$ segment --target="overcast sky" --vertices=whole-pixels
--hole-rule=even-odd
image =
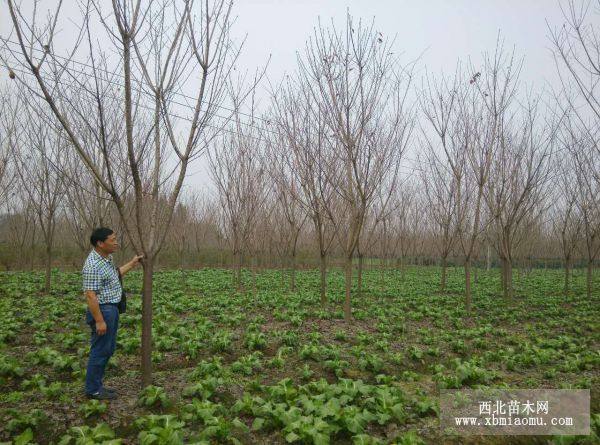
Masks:
[[[246,36],[246,42],[239,63],[241,69],[253,70],[271,57],[267,75],[275,84],[287,72],[296,70],[296,51],[301,51],[319,19],[326,24],[333,19],[336,24],[342,24],[347,8],[356,19],[375,20],[375,27],[386,38],[395,38],[395,51],[407,62],[419,57],[418,73],[427,70],[434,73],[452,72],[458,60],[468,61],[469,56],[477,66],[483,50],[493,51],[499,30],[508,49],[515,48],[517,54],[524,57],[521,80],[538,88],[560,88],[549,46],[547,21],[553,26],[560,26],[563,22],[558,0],[552,0],[345,0],[239,0],[234,2],[234,14],[237,18],[233,28],[234,36],[240,40]],[[192,175],[188,184],[193,188],[206,184],[206,175],[201,162],[191,167]],[[0,0],[0,33],[5,36],[10,24],[4,0]],[[74,0],[67,0],[65,14],[73,7]],[[53,0],[45,0],[41,2],[43,8],[52,4]],[[22,0],[25,5],[32,0]]]
[[[537,88],[547,87],[560,88],[550,49],[546,19],[553,27],[562,24],[561,11],[557,0],[357,0],[244,0],[235,2],[234,10],[237,20],[234,26],[235,34],[240,39],[246,36],[246,43],[240,61],[240,66],[252,69],[272,56],[267,72],[270,79],[276,83],[287,72],[293,72],[296,67],[296,52],[302,50],[319,19],[326,24],[333,19],[336,24],[343,24],[347,8],[356,19],[375,20],[375,27],[387,38],[395,38],[395,51],[406,63],[420,56],[419,71],[427,70],[434,73],[453,71],[459,59],[466,61],[470,57],[476,65],[484,51],[493,51],[500,30],[508,50],[515,48],[517,54],[525,58],[521,79]],[[202,182],[203,173],[197,173],[191,178],[193,183]]]
[[[452,70],[459,58],[463,60],[470,56],[476,59],[486,50],[493,50],[499,29],[504,37],[508,48],[515,45],[516,51],[526,57],[522,78],[527,81],[555,81],[556,77],[548,42],[546,20],[555,26],[563,22],[557,0],[369,0],[245,0],[236,2],[234,7],[237,18],[235,33],[239,36],[248,35],[242,62],[248,65],[256,64],[272,55],[269,74],[273,78],[280,77],[284,72],[295,70],[296,51],[301,50],[319,18],[326,23],[333,18],[336,23],[341,23],[348,8],[353,16],[369,20],[374,18],[376,28],[389,38],[396,36],[396,52],[406,54],[406,61],[422,55],[422,67],[426,66],[430,71]]]

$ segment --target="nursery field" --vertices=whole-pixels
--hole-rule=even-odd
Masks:
[[[411,267],[404,273],[394,270],[365,271],[362,295],[353,297],[353,322],[348,325],[342,320],[343,276],[339,270],[329,273],[328,305],[319,304],[319,271],[298,271],[296,292],[289,292],[287,276],[273,270],[258,272],[255,294],[247,273],[248,293],[235,293],[229,270],[161,271],[155,273],[153,341],[153,385],[140,391],[141,272],[128,274],[125,287],[131,292],[126,315],[121,315],[117,349],[107,369],[105,384],[118,390],[119,399],[106,402],[88,401],[83,394],[83,381],[89,345],[89,329],[84,320],[86,306],[79,273],[54,272],[52,295],[41,295],[42,273],[0,273],[0,442],[80,444],[106,443],[176,444],[180,443],[285,444],[505,444],[600,444],[600,294],[597,290],[591,301],[585,295],[583,274],[575,276],[572,296],[562,296],[563,271],[536,270],[516,278],[515,298],[509,302],[502,298],[498,271],[480,271],[474,290],[472,323],[464,322],[462,270],[450,270],[448,291],[438,292],[440,270],[433,267]],[[441,388],[466,388],[480,385],[519,388],[583,388],[591,390],[592,435],[579,437],[515,436],[454,437],[441,435],[438,418],[438,395]]]

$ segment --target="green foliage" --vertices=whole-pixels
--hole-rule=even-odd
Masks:
[[[32,431],[31,428],[27,428],[24,432],[16,436],[13,440],[13,445],[25,445],[31,443],[33,443],[33,440],[34,436]]]
[[[92,399],[80,406],[79,411],[83,416],[85,418],[87,418],[105,413],[108,409],[107,404],[98,400]]]
[[[40,409],[34,409],[28,412],[21,412],[18,410],[10,407],[7,411],[9,419],[5,426],[7,431],[14,433],[23,431],[28,428],[35,430],[43,421],[47,419],[47,415]]]
[[[353,300],[354,323],[347,325],[342,321],[343,275],[333,268],[328,275],[328,304],[320,305],[319,274],[309,270],[298,270],[296,292],[290,293],[280,287],[279,275],[266,269],[258,272],[257,293],[234,293],[228,271],[213,269],[177,271],[160,270],[155,274],[154,349],[152,356],[157,377],[184,398],[172,405],[163,389],[151,388],[140,394],[139,407],[131,406],[131,417],[146,418],[137,429],[121,424],[116,431],[128,443],[303,443],[421,444],[420,433],[433,441],[442,441],[433,426],[439,410],[432,379],[440,388],[477,387],[481,385],[594,389],[600,358],[595,342],[600,320],[596,299],[585,297],[585,287],[574,277],[573,292],[567,300],[561,295],[562,275],[553,271],[535,271],[518,279],[519,298],[509,302],[499,297],[499,278],[495,272],[483,273],[473,285],[473,315],[467,324],[461,295],[464,278],[459,270],[448,272],[448,294],[438,294],[439,269],[408,267],[403,275],[392,269],[364,271],[364,295]],[[86,303],[80,300],[80,273],[57,272],[54,294],[40,299],[38,292],[44,277],[36,273],[10,273],[0,275],[0,405],[8,407],[1,415],[0,439],[59,443],[62,435],[67,443],[120,442],[114,437],[94,437],[93,426],[67,431],[55,410],[68,406],[68,398],[82,388],[83,366],[89,352],[89,333],[81,325]],[[138,360],[141,331],[141,301],[132,297],[130,311],[121,318],[116,359],[109,362],[108,374],[139,380]],[[80,410],[80,418],[98,416],[109,403],[91,401],[68,410]],[[133,271],[127,280],[136,293],[141,289],[141,273]],[[593,435],[573,441],[586,445],[597,442],[597,426]],[[172,418],[146,416],[149,408]],[[565,444],[572,439],[554,437],[549,440]],[[33,401],[39,409],[30,411]]]
[[[199,397],[204,400],[208,399],[215,393],[216,389],[224,383],[224,380],[221,378],[210,376],[201,381],[189,386],[184,389],[183,394],[186,397]]]
[[[105,423],[101,423],[93,427],[85,426],[71,427],[68,434],[62,436],[57,445],[89,445],[93,444],[116,445],[120,445],[123,441],[120,439],[116,439],[114,431]]]
[[[425,445],[425,442],[420,438],[418,436],[413,430],[408,432],[404,433],[399,436],[392,441],[392,445]]]
[[[266,336],[261,332],[250,332],[246,335],[245,342],[245,346],[250,350],[260,350],[264,349],[267,343]]]
[[[285,347],[285,346],[279,348],[275,357],[274,357],[267,362],[267,365],[272,368],[282,368],[285,364],[285,360],[284,355],[289,353],[293,350],[292,349],[291,347]]]
[[[212,337],[210,341],[210,347],[212,352],[225,352],[231,350],[232,342],[232,334],[227,331],[217,331]]]
[[[0,355],[0,376],[5,377],[22,377],[24,374],[24,367],[20,366],[18,362],[15,358],[2,355]]]
[[[170,406],[170,401],[166,393],[162,387],[155,386],[153,385],[149,385],[142,390],[138,398],[138,402],[141,406],[150,407],[161,407],[165,408]]]
[[[40,389],[41,393],[49,399],[56,399],[63,395],[64,385],[60,382],[52,382],[50,385],[41,387]]]
[[[377,354],[371,353],[372,354],[367,354],[360,358],[358,364],[359,368],[363,370],[367,370],[376,373],[380,372],[384,366],[384,362],[382,358]]]
[[[201,431],[196,440],[209,440],[213,439],[222,442],[228,440],[237,444],[237,440],[231,435],[236,432],[248,432],[249,428],[237,417],[232,420],[228,420],[225,416],[227,412],[222,405],[206,400],[202,401],[195,399],[190,403],[183,407],[184,412],[183,417],[186,421],[199,422],[201,425]]]
[[[139,430],[138,439],[140,445],[172,445],[183,444],[183,434],[182,430],[186,423],[178,420],[176,416],[172,415],[156,415],[152,414],[138,418],[133,425]]]
[[[232,412],[255,416],[253,430],[270,429],[282,429],[286,442],[329,443],[332,436],[342,432],[356,436],[357,443],[369,440],[364,433],[369,422],[384,425],[392,421],[402,423],[407,419],[405,394],[398,388],[386,385],[369,385],[360,380],[342,379],[334,385],[322,379],[297,388],[288,377],[275,385],[264,388],[269,397],[268,401],[260,397],[246,394],[232,406]],[[373,441],[361,443],[378,443]]]
[[[455,368],[453,373],[446,375],[439,371],[434,377],[440,388],[453,388],[457,389],[466,386],[485,385],[490,383],[497,378],[497,373],[493,371],[484,369],[480,367],[476,364],[471,362],[463,362],[459,359],[454,359],[453,363]]]
[[[249,376],[253,374],[253,373],[262,369],[261,359],[262,355],[261,351],[256,351],[252,353],[245,356],[240,357],[238,360],[231,364],[231,371],[235,373]]]
[[[41,374],[37,373],[28,379],[24,379],[21,383],[21,388],[26,389],[40,389],[46,386],[46,379]]]

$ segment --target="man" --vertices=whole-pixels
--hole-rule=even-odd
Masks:
[[[103,386],[102,381],[106,365],[115,350],[119,317],[118,304],[121,300],[122,288],[119,278],[119,273],[123,276],[139,263],[143,256],[137,255],[130,261],[118,269],[114,266],[112,255],[119,247],[116,235],[110,228],[96,228],[91,235],[90,240],[93,247],[84,264],[82,272],[83,278],[83,288],[87,301],[86,322],[91,328],[91,343],[85,385],[85,392],[88,398],[107,400],[116,398],[116,391]]]

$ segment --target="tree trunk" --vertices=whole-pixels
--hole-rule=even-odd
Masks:
[[[290,286],[290,290],[291,292],[295,292],[296,288],[296,257],[295,253],[293,253],[291,259],[291,269]]]
[[[503,295],[506,297],[506,274],[507,264],[506,266],[507,261],[505,257],[501,256],[500,255],[501,271],[501,283]]]
[[[46,247],[46,255],[45,276],[44,293],[49,295],[51,284],[51,277],[52,255],[52,244],[53,243],[49,242]]]
[[[152,304],[153,278],[154,258],[147,258],[143,263],[142,308],[142,328],[141,351],[141,359],[142,389],[152,383],[152,364],[151,360],[152,344]]]
[[[569,295],[570,289],[570,267],[571,267],[569,258],[565,259],[565,280],[564,293],[566,297]]]
[[[472,299],[471,292],[471,262],[470,258],[466,258],[464,263],[465,281],[465,308],[468,318],[471,314],[471,297]]]
[[[441,292],[445,292],[447,284],[447,256],[443,256],[441,260],[441,265],[442,269],[441,278],[440,288]]]
[[[327,272],[326,255],[321,253],[320,258],[320,286],[321,304],[324,305],[327,303],[327,295],[326,297],[327,284],[326,280],[327,276]]]
[[[363,267],[363,261],[364,259],[363,254],[359,254],[358,257],[358,265],[357,286],[357,296],[361,297],[362,291],[362,287]]]
[[[505,298],[512,298],[513,294],[513,283],[512,262],[510,259],[506,258],[504,261],[504,294]]]
[[[345,289],[344,312],[344,317],[345,321],[349,323],[351,320],[351,292],[353,264],[352,263],[352,255],[346,257],[345,264]]]
[[[241,252],[238,252],[234,253],[235,270],[234,279],[234,284],[238,292],[242,292],[243,288],[242,283],[242,277],[241,270],[242,260],[242,256]]]
[[[33,271],[34,269],[35,249],[35,225],[34,223],[34,227],[31,240],[30,249],[30,270]]]
[[[488,271],[489,272],[491,268],[491,247],[488,243],[487,248],[486,267],[486,271]]]
[[[254,295],[258,294],[257,293],[257,260],[258,262],[256,255],[251,258],[251,263],[252,283],[252,290]]]
[[[513,269],[513,263],[512,259],[509,259],[508,264],[507,279],[509,298],[513,298],[514,296],[514,290]]]
[[[587,283],[586,289],[587,287],[587,297],[591,299],[592,289],[593,268],[593,260],[588,260],[587,266],[586,285]]]

